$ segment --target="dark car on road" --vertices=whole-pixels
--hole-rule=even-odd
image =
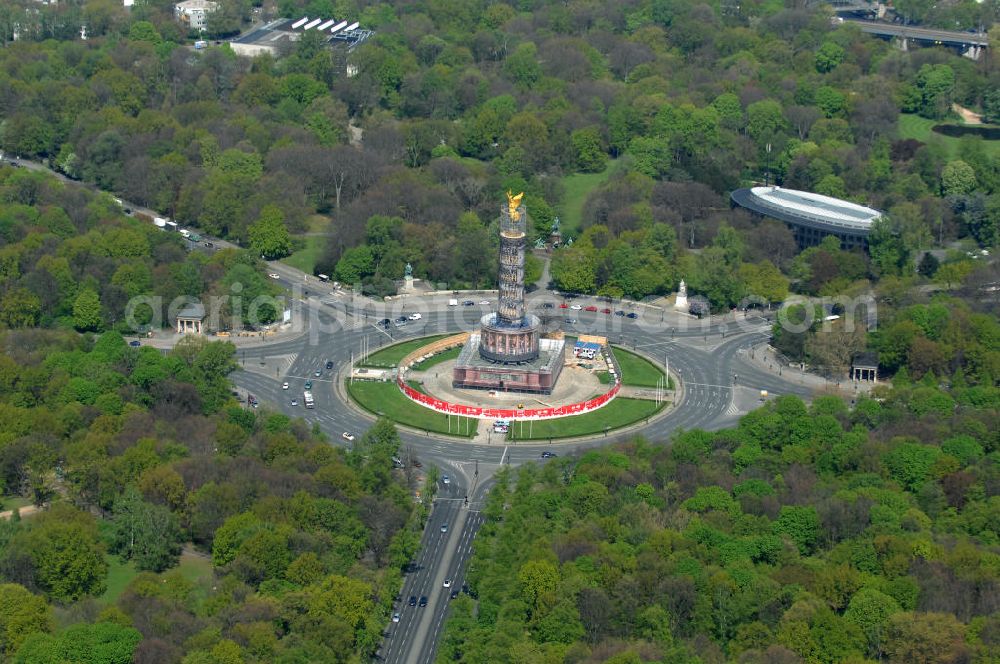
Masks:
[[[134,341],[129,342],[129,346],[134,347],[140,347],[141,343],[137,340],[132,340]]]
[[[550,309],[554,308],[554,304],[550,302],[546,302],[541,305],[542,308],[546,309]]]
[[[326,370],[331,370],[333,367],[333,362],[329,360],[328,360],[325,365]]]
[[[416,596],[411,596],[408,603],[410,607],[416,606],[417,602],[417,600]]]
[[[460,592],[456,587],[454,590],[453,588],[450,594],[450,599],[455,599],[459,596]]]
[[[557,454],[552,452],[546,451],[541,454],[541,458],[553,458],[557,457]]]
[[[626,317],[630,319],[636,319],[638,318],[638,314],[634,312],[630,312],[626,314]]]
[[[419,601],[419,606],[422,607],[426,607],[428,603],[428,600],[426,596],[422,596]]]
[[[462,302],[463,307],[464,306],[474,306],[475,302],[471,300],[466,300]]]
[[[384,328],[388,328],[391,324],[392,322],[389,318],[385,318],[378,321],[377,325]]]
[[[618,310],[614,312],[614,315],[620,317],[624,317],[626,314],[626,312],[622,310]]]

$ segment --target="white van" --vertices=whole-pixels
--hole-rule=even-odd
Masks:
[[[458,306],[458,300],[454,298],[450,299],[449,298],[448,306]]]

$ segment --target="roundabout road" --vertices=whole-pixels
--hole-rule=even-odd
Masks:
[[[297,318],[304,321],[299,335],[289,340],[238,348],[237,357],[243,368],[233,375],[234,382],[276,410],[317,424],[336,444],[344,431],[360,435],[373,419],[346,402],[334,383],[366,344],[370,353],[393,343],[417,337],[476,330],[485,306],[448,307],[446,297],[416,298],[378,305],[368,301],[366,307],[354,305],[348,295],[313,294],[298,303]],[[563,316],[579,318],[575,324],[562,324],[568,334],[590,333],[605,336],[612,342],[637,351],[663,364],[668,360],[671,373],[682,382],[681,400],[667,415],[654,419],[647,425],[588,440],[563,443],[519,443],[510,445],[505,460],[514,465],[538,458],[546,448],[567,452],[642,435],[652,440],[666,440],[676,429],[718,429],[735,423],[761,389],[772,395],[793,394],[808,396],[813,390],[762,370],[745,359],[749,349],[768,340],[770,323],[761,317],[710,323],[670,320],[662,322],[643,315],[636,319],[579,311],[554,309],[561,323]],[[464,473],[474,463],[499,464],[505,443],[485,445],[402,429],[400,439],[423,459],[452,466]],[[423,319],[386,331],[376,327],[376,321],[420,310]],[[303,383],[312,380],[316,409],[307,411],[302,405]],[[544,291],[528,297],[530,308],[545,300],[560,301],[556,295]],[[290,389],[282,390],[282,382],[288,380]],[[333,370],[325,369],[327,362],[333,362]],[[291,406],[291,398],[298,399],[298,406]]]

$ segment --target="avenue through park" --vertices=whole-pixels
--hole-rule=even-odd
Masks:
[[[725,428],[759,404],[763,391],[770,397],[786,394],[812,395],[817,387],[751,362],[750,354],[769,341],[771,322],[763,311],[700,320],[643,304],[631,304],[635,318],[572,310],[573,316],[556,315],[553,322],[570,334],[600,334],[612,343],[663,365],[677,383],[673,402],[663,414],[625,428],[578,439],[510,443],[495,435],[487,444],[400,427],[402,446],[427,469],[433,465],[449,483],[438,482],[438,491],[418,556],[407,576],[398,602],[400,622],[391,624],[380,652],[385,662],[414,663],[432,661],[452,591],[443,587],[445,579],[459,589],[481,519],[478,509],[491,486],[490,478],[499,467],[540,461],[544,451],[562,455],[639,436],[664,441],[677,430]],[[232,376],[235,384],[270,407],[318,425],[334,444],[346,444],[343,433],[361,434],[375,419],[348,398],[345,387],[352,361],[366,348],[371,352],[398,342],[476,329],[484,310],[475,294],[476,306],[448,306],[453,294],[424,295],[378,302],[311,280],[296,270],[277,262],[269,264],[281,283],[296,294],[290,331],[278,333],[273,341],[239,346],[238,359],[243,368]],[[527,310],[565,312],[557,307],[566,299],[543,287],[526,296]],[[309,411],[290,403],[307,381],[312,381],[315,408]],[[418,312],[422,317],[401,327],[382,328],[376,322]],[[409,597],[427,597],[427,607],[408,607]],[[586,306],[598,300],[581,297],[573,301]]]

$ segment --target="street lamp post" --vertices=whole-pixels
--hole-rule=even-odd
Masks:
[[[766,145],[766,158],[765,181],[765,187],[769,186],[770,153],[771,154],[772,145],[769,141]]]

